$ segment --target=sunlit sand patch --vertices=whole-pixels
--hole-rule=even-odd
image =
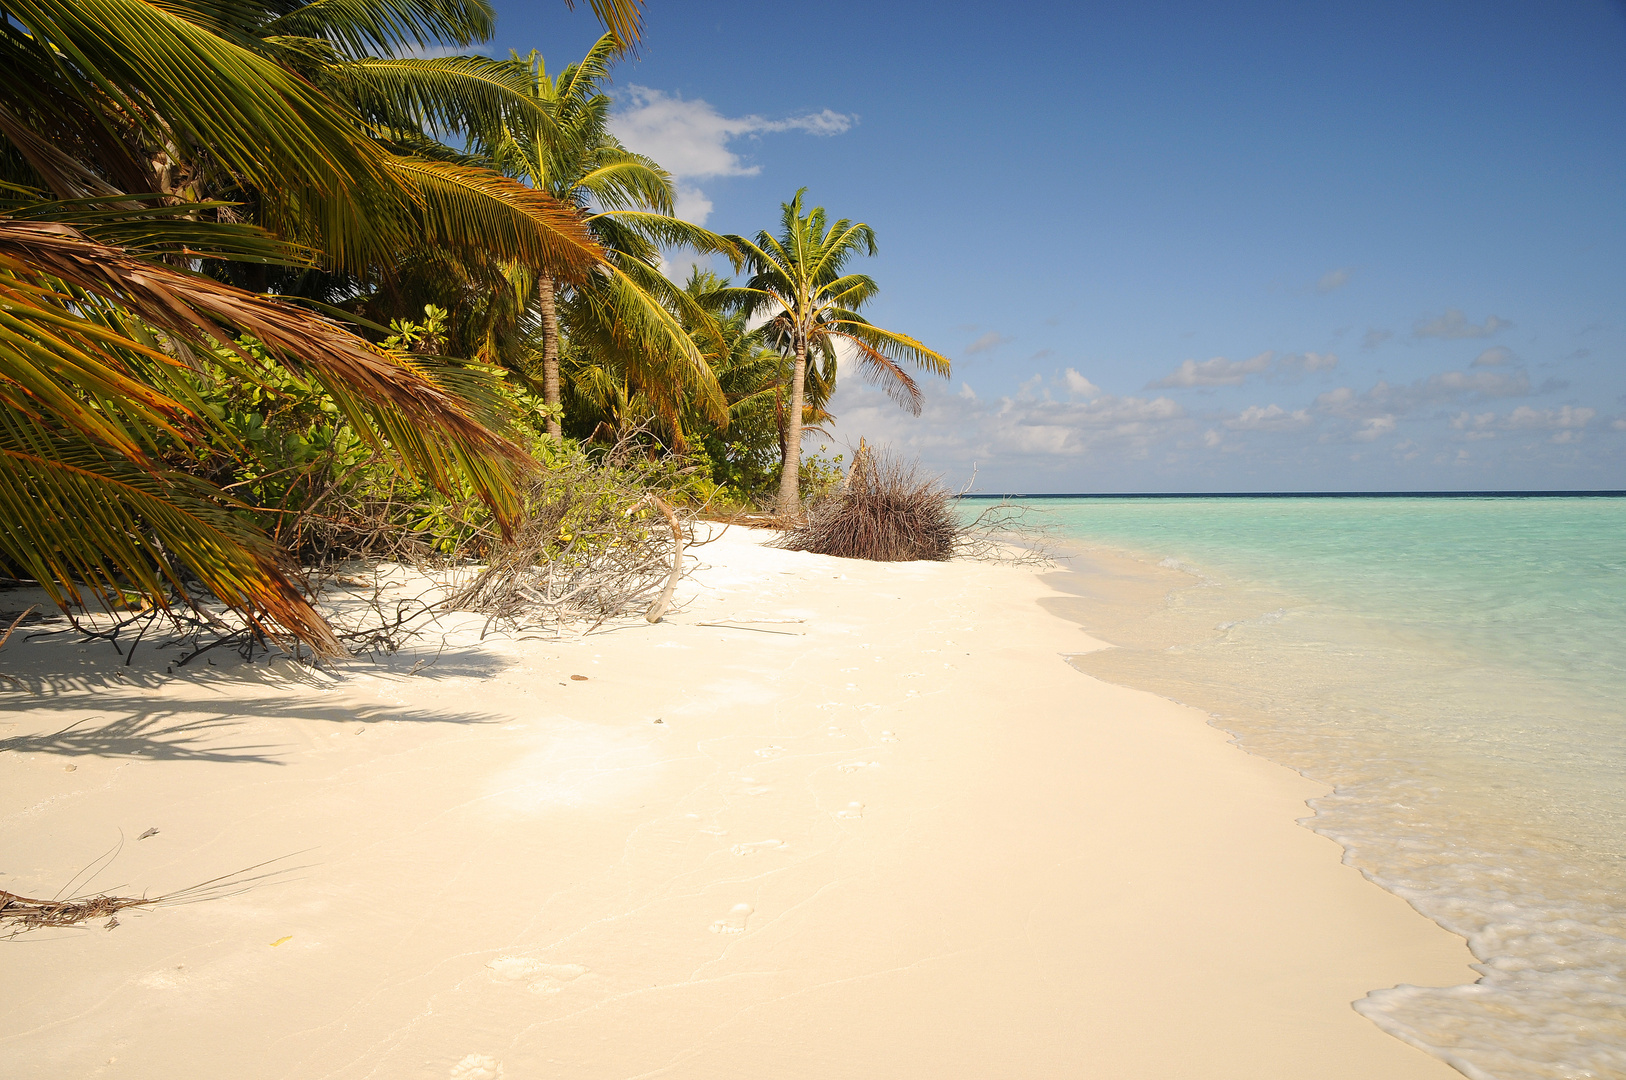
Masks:
[[[748,920],[755,910],[750,904],[744,903],[735,904],[726,917],[712,923],[709,929],[714,933],[723,934],[735,934],[742,933],[745,929]]]
[[[862,819],[864,808],[864,804],[855,801],[850,803],[845,807],[836,811],[834,816],[839,819],[849,820]]]
[[[880,734],[880,740],[883,742],[897,742],[898,739],[894,732],[889,730],[883,730]]]
[[[149,989],[167,990],[177,988],[184,980],[184,966],[176,967],[150,973],[142,977],[138,981],[139,985]]]
[[[500,957],[487,964],[498,978],[510,982],[525,982],[528,990],[534,993],[557,994],[569,984],[588,972],[589,968],[574,964],[549,964],[531,958],[517,957]]]
[[[658,780],[661,758],[659,750],[628,730],[560,718],[549,718],[540,722],[548,736],[537,751],[526,755],[493,777],[487,790],[495,803],[511,810],[534,813],[557,809],[600,805],[620,801]]]
[[[854,772],[862,769],[879,768],[881,763],[877,761],[854,761],[838,764],[837,768],[843,772]]]
[[[769,839],[761,841],[737,844],[731,848],[732,853],[738,856],[746,856],[753,855],[762,851],[773,850],[784,850],[788,848],[788,844],[777,839]]]
[[[453,1066],[449,1075],[449,1080],[501,1080],[504,1074],[501,1063],[492,1056],[480,1054],[470,1054]]]
[[[754,751],[755,755],[761,758],[768,759],[774,758],[785,752],[785,748],[775,745],[761,748]]]

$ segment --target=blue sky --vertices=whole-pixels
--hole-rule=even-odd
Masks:
[[[811,202],[875,227],[882,254],[861,264],[882,286],[870,317],[953,357],[954,378],[929,382],[924,415],[911,418],[855,376],[840,381],[831,448],[863,437],[889,443],[957,482],[975,470],[982,490],[1071,491],[1626,488],[1626,7],[1617,0],[1377,4],[745,4],[651,0],[643,54],[616,69],[619,134],[675,172],[685,214],[725,233],[773,228],[780,204],[805,185]],[[585,4],[499,2],[495,50],[540,48],[552,68],[580,56],[598,33]]]

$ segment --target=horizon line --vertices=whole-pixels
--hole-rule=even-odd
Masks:
[[[957,496],[966,499],[1047,499],[1054,498],[1143,499],[1165,498],[1180,499],[1209,498],[1557,498],[1566,497],[1617,498],[1626,497],[1626,489],[1525,489],[1491,490],[1314,491],[1194,492],[1034,492],[970,493]]]

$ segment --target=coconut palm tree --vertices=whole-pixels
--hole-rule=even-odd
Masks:
[[[842,219],[828,226],[823,206],[803,213],[804,187],[783,208],[779,237],[760,231],[754,242],[736,234],[724,237],[737,248],[752,277],[731,296],[737,306],[755,316],[767,316],[772,335],[792,361],[778,509],[786,517],[800,510],[798,482],[810,353],[818,352],[832,369],[838,347],[849,347],[867,378],[880,384],[894,400],[918,416],[922,402],[918,384],[901,366],[904,362],[947,378],[951,361],[911,337],[875,326],[857,313],[879,290],[875,282],[866,275],[842,272],[854,255],[878,253],[872,227]]]
[[[584,226],[605,252],[603,263],[582,280],[566,281],[543,269],[537,279],[538,334],[544,399],[551,410],[548,433],[561,435],[559,369],[561,339],[566,333],[615,352],[619,364],[654,398],[681,396],[694,400],[717,421],[726,423],[726,409],[715,379],[684,327],[684,318],[706,324],[711,316],[691,304],[684,292],[660,272],[660,250],[681,245],[703,253],[734,254],[722,237],[675,217],[671,175],[650,159],[627,150],[608,130],[610,99],[601,89],[620,46],[614,33],[604,35],[582,59],[550,77],[540,54],[533,51],[523,62],[530,73],[530,95],[547,113],[545,121],[527,114],[476,136],[485,153],[504,170],[575,210]]]
[[[166,466],[161,450],[166,441],[232,441],[196,395],[194,354],[217,354],[240,334],[253,335],[276,358],[320,383],[360,435],[387,449],[403,471],[444,487],[454,475],[471,484],[506,523],[518,513],[512,478],[527,457],[476,421],[474,411],[420,360],[410,363],[304,308],[196,273],[199,265],[236,263],[352,269],[382,265],[402,249],[428,243],[537,265],[565,281],[586,278],[603,256],[571,207],[488,169],[412,150],[429,141],[420,131],[382,129],[362,93],[338,94],[339,70],[362,43],[476,39],[489,32],[490,10],[481,0],[361,0],[355,3],[278,4],[237,0],[9,0],[0,38],[0,471],[0,564],[40,581],[64,607],[131,586],[158,604],[190,574],[262,630],[332,654],[339,645],[299,589],[287,559],[220,489]],[[638,7],[628,0],[593,2],[635,31]],[[210,193],[250,195],[253,223]],[[515,93],[492,93],[493,107],[534,110]]]

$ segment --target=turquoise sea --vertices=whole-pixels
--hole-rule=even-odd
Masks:
[[[1137,559],[1134,589],[1082,599],[1073,609],[1090,630],[1121,647],[1074,659],[1076,666],[1099,677],[1156,691],[1209,711],[1246,748],[1333,785],[1306,824],[1343,844],[1348,862],[1469,942],[1483,977],[1472,986],[1378,988],[1355,1007],[1386,1030],[1441,1057],[1472,1078],[1626,1078],[1626,497],[1271,497],[1023,498],[1053,531],[1051,546],[1090,557]]]

